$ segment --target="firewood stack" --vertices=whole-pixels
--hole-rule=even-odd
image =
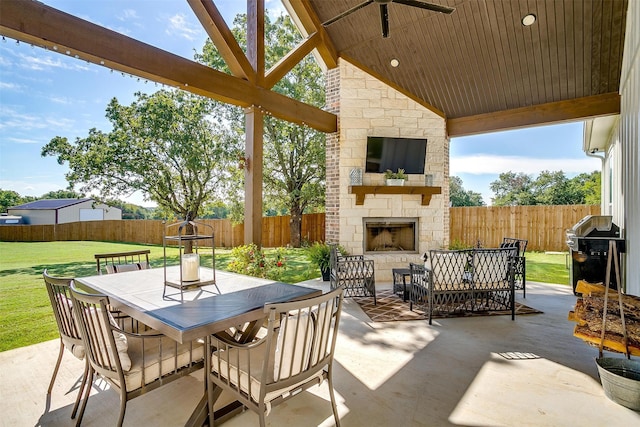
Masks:
[[[602,283],[594,284],[579,280],[576,287],[576,292],[583,295],[577,299],[574,311],[570,311],[567,319],[577,322],[573,335],[592,345],[599,346],[601,341],[602,322],[605,288]],[[624,339],[618,295],[616,291],[610,289],[607,304],[607,314],[605,330],[604,347],[607,350],[621,353],[625,353]],[[629,353],[640,357],[640,297],[622,294],[624,317],[628,340]]]

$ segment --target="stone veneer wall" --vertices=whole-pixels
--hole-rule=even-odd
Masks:
[[[366,254],[368,258],[374,259],[377,283],[391,282],[391,268],[408,267],[409,262],[421,262],[421,254],[431,249],[447,248],[449,238],[449,140],[446,136],[444,119],[401,93],[341,58],[338,68],[328,72],[326,91],[328,110],[339,116],[338,132],[327,137],[326,238],[328,242],[338,242],[352,254],[363,254],[363,217],[419,217],[419,248],[416,254],[398,253]],[[442,186],[442,194],[433,196],[429,206],[421,206],[421,196],[396,194],[384,195],[367,195],[363,205],[355,206],[355,195],[349,194],[348,189],[350,182],[349,173],[354,168],[365,169],[365,161],[367,136],[407,137],[428,138],[425,174],[433,174],[433,186]],[[384,185],[383,174],[363,173],[363,185]],[[410,175],[406,185],[425,185],[425,175]]]

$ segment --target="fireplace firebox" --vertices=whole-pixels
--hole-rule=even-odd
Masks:
[[[418,243],[418,218],[364,218],[364,252],[369,253],[392,252],[417,253]]]

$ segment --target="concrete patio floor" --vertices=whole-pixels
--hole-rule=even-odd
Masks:
[[[509,316],[437,319],[431,327],[424,321],[405,321],[385,323],[372,323],[354,300],[345,300],[344,309],[335,359],[335,389],[342,426],[640,426],[640,414],[614,403],[605,396],[598,379],[595,361],[598,351],[572,336],[573,323],[566,319],[576,301],[568,286],[528,283],[525,303],[545,313],[519,316],[512,322]],[[46,397],[46,392],[58,351],[58,339],[45,343],[0,353],[0,425],[5,426],[70,426],[75,424],[70,415],[84,364],[67,353],[64,357],[50,401]],[[124,424],[130,426],[182,426],[196,404],[203,390],[202,370],[129,402]],[[333,426],[327,382],[275,408],[267,419],[270,426]],[[83,422],[83,426],[112,426],[118,418],[118,395],[98,381],[93,388]],[[223,425],[227,427],[258,425],[258,417],[248,410]],[[303,284],[326,289],[328,284],[315,280]]]

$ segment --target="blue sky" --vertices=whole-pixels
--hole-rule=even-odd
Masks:
[[[105,107],[114,96],[122,104],[132,103],[136,91],[151,93],[162,86],[61,54],[8,39],[0,42],[0,189],[13,190],[22,195],[39,196],[49,191],[66,188],[66,166],[58,165],[54,157],[40,157],[41,148],[55,136],[63,136],[73,140],[77,137],[85,137],[91,127],[109,131],[111,127],[105,117]],[[465,189],[481,193],[485,202],[490,203],[491,193],[489,185],[500,173],[510,171],[527,173],[535,177],[543,170],[563,170],[567,176],[599,169],[599,161],[585,156],[582,150],[582,123],[574,123],[452,139],[450,173],[462,178]],[[200,51],[206,39],[206,34],[184,0],[93,0],[45,0],[43,3],[190,59],[196,51]],[[216,0],[217,5],[230,26],[234,15],[244,12],[245,0]],[[266,0],[267,8],[278,13],[284,10],[278,0]],[[125,198],[134,203],[149,206],[139,194]]]

